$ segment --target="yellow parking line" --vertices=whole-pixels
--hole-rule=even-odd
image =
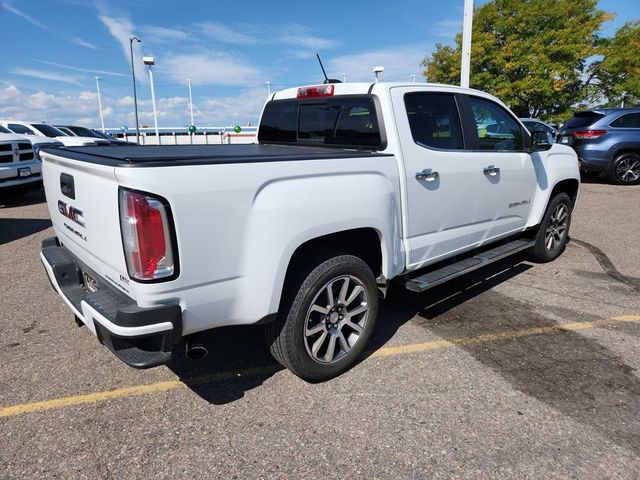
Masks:
[[[275,372],[279,368],[275,366],[269,366],[246,369],[238,371],[228,371],[181,380],[173,380],[116,389],[35,402],[21,404],[0,408],[0,417],[10,417],[28,413],[101,402],[123,397],[147,395],[158,392],[172,390],[191,385],[196,385],[225,380],[239,376],[250,376]],[[374,352],[371,357],[385,357],[442,349],[450,347],[492,342],[534,335],[549,334],[595,328],[609,324],[621,322],[640,322],[640,315],[629,315],[600,320],[581,322],[574,322],[550,326],[522,329],[447,340],[438,340],[429,342],[392,347],[384,347]]]

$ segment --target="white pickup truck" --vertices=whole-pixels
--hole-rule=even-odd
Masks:
[[[262,112],[257,145],[81,147],[43,150],[43,176],[49,210],[57,237],[44,240],[41,257],[52,284],[78,318],[122,361],[139,369],[168,362],[177,345],[184,343],[191,358],[206,353],[197,333],[223,326],[264,323],[267,341],[276,360],[309,382],[326,380],[348,369],[363,351],[375,325],[379,299],[392,279],[417,293],[522,250],[534,261],[551,261],[563,251],[579,187],[578,160],[572,148],[548,142],[544,135],[531,135],[501,101],[483,92],[443,85],[388,83],[332,83],[284,90],[270,96]]]

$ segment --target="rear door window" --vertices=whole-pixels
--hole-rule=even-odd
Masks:
[[[619,128],[640,128],[640,113],[629,113],[619,117],[610,124],[612,127]]]
[[[454,95],[450,94],[430,93],[408,93],[404,98],[407,113],[412,136],[414,141],[420,146],[441,149],[463,149],[464,145],[460,118]]]
[[[499,151],[522,151],[524,148],[524,141],[523,132],[518,122],[501,106],[491,101],[476,97],[469,97],[469,101],[473,112],[480,150]]]

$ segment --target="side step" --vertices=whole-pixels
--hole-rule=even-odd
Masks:
[[[405,286],[408,290],[416,292],[422,292],[460,276],[512,255],[528,248],[535,244],[535,240],[525,239],[515,240],[476,254],[440,268],[410,279],[406,281]]]

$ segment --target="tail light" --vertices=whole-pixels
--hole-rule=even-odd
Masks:
[[[575,139],[579,139],[583,140],[588,139],[595,139],[600,137],[608,133],[607,130],[585,130],[583,131],[574,131],[572,134]]]
[[[124,251],[129,275],[136,280],[147,281],[174,278],[177,273],[174,256],[174,250],[170,209],[167,202],[149,194],[124,189],[120,189],[120,219]]]
[[[324,84],[326,85],[304,87],[298,88],[297,93],[297,98],[300,99],[308,98],[325,97],[334,96],[334,84]]]

